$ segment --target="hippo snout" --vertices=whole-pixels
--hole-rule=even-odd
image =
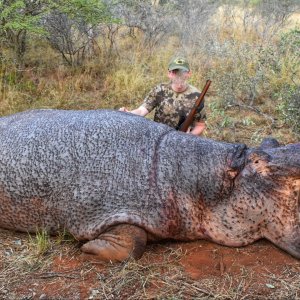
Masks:
[[[266,150],[264,150],[270,157],[269,167],[270,171],[274,173],[274,175],[285,176],[292,178],[292,177],[296,179],[300,179],[300,143],[296,143],[298,144],[293,144],[282,147],[275,148]]]

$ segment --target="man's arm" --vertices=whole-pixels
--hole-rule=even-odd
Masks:
[[[122,107],[118,110],[121,111],[128,112],[136,115],[143,116],[143,117],[147,115],[150,112],[142,105],[136,109],[130,111],[125,108],[126,107]]]

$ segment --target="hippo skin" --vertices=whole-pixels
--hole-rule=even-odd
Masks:
[[[121,261],[130,257],[137,258],[142,256],[147,242],[168,239],[186,241],[205,239],[224,245],[237,247],[246,245],[264,237],[296,258],[300,258],[299,204],[300,200],[300,143],[280,146],[276,140],[266,139],[258,148],[248,148],[243,144],[233,144],[206,139],[179,132],[167,126],[124,112],[103,110],[83,111],[45,110],[33,110],[0,118],[0,227],[19,231],[32,232],[43,229],[52,234],[65,230],[72,234],[76,239],[84,242],[81,248],[83,252],[95,255],[103,261]]]

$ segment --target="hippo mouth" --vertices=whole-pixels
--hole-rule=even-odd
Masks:
[[[282,165],[280,164],[274,164],[270,163],[268,167],[268,169],[271,173],[273,177],[282,178],[280,179],[287,180],[292,180],[298,182],[300,178],[300,165],[298,166],[287,164]]]
[[[300,186],[299,185],[300,173],[300,143],[296,144],[293,144],[282,147],[275,148],[266,150],[264,150],[269,157],[267,167],[270,173],[271,174],[276,177],[282,177],[282,179],[289,179],[296,180],[296,185]]]
[[[241,195],[246,194],[249,198],[253,197],[254,203],[259,203],[259,198],[261,194],[261,208],[267,202],[264,219],[267,220],[266,226],[262,229],[262,236],[273,242],[274,244],[300,259],[300,143],[282,146],[273,139],[264,141],[260,147],[247,150],[245,164],[239,175],[235,179],[235,187],[240,186],[236,191],[238,194],[237,198]]]
[[[286,228],[290,227],[289,233],[286,234],[285,238],[283,238],[281,242],[279,237],[278,245],[275,241],[273,242],[279,246],[279,247],[288,252],[295,257],[299,259],[300,259],[300,179],[299,179],[293,182],[292,194],[293,199],[294,197],[294,203],[296,207],[294,209],[294,222],[286,224]],[[290,209],[293,210],[292,206]],[[293,225],[291,227],[291,224],[295,224]]]

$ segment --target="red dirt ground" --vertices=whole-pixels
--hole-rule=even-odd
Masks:
[[[289,299],[299,299],[300,291],[299,281],[297,281],[298,286],[291,287],[292,283],[288,283],[290,278],[299,279],[300,261],[277,248],[267,241],[263,240],[243,248],[230,248],[204,241],[185,243],[169,243],[149,245],[143,257],[138,261],[139,267],[135,267],[137,273],[149,266],[160,263],[160,272],[164,273],[170,265],[174,276],[181,271],[190,283],[205,283],[204,293],[208,291],[207,298],[210,294],[212,299],[217,298],[214,292],[226,292],[220,299],[272,299],[272,295],[276,290],[290,288],[294,289],[292,293],[295,297],[289,297]],[[60,244],[61,248],[72,247],[67,251],[51,257],[51,262],[47,267],[27,272],[23,277],[8,284],[0,285],[0,299],[96,299],[140,299],[139,295],[135,295],[135,287],[126,286],[117,294],[108,295],[99,284],[100,281],[107,282],[108,287],[113,289],[116,284],[112,279],[125,268],[120,265],[116,270],[116,265],[105,265],[80,252],[78,245],[70,244],[66,246]],[[168,297],[160,297],[155,291],[166,287],[166,280],[159,284],[160,277],[154,277],[154,284],[152,280],[144,299],[164,299]],[[14,233],[0,248],[0,275],[6,264],[4,252],[16,237],[22,240],[27,238],[24,234]],[[176,291],[168,299],[197,299],[184,293],[177,296]],[[7,232],[1,229],[0,233],[1,239]],[[132,276],[129,272],[124,278]],[[233,292],[239,289],[239,295]],[[223,286],[219,289],[218,284]],[[175,285],[179,284],[174,280]],[[274,299],[279,299],[277,295]]]

